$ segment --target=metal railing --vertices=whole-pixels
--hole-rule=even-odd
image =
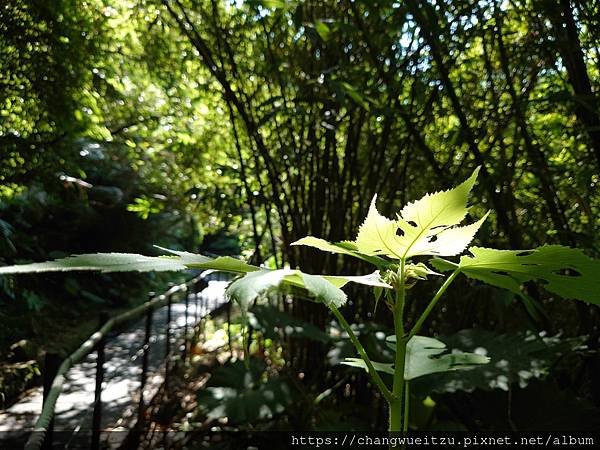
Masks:
[[[150,342],[152,334],[153,312],[159,308],[167,306],[166,336],[164,386],[168,385],[169,380],[172,331],[171,308],[175,294],[183,292],[185,304],[185,321],[183,335],[184,339],[182,357],[185,360],[189,354],[188,343],[189,297],[187,293],[191,286],[196,294],[208,286],[206,278],[201,275],[185,283],[172,286],[163,294],[156,296],[150,294],[151,300],[113,318],[101,317],[102,326],[94,333],[76,350],[59,364],[60,359],[57,355],[47,354],[43,372],[44,386],[44,397],[42,410],[25,445],[25,450],[38,450],[42,448],[52,448],[53,434],[53,423],[57,401],[63,390],[67,374],[71,368],[93,351],[97,351],[96,366],[96,374],[90,448],[95,450],[100,448],[102,409],[101,393],[104,377],[105,345],[110,332],[124,324],[140,318],[146,315],[143,344],[140,349],[142,353],[142,362],[136,429],[140,433],[143,426],[147,404],[144,398],[144,392],[147,382]],[[197,304],[194,314],[194,326],[199,321]],[[205,310],[205,315],[210,311]]]

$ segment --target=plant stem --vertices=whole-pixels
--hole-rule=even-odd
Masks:
[[[390,432],[401,432],[403,428],[403,412],[404,388],[405,386],[404,373],[407,340],[404,335],[404,326],[403,322],[404,318],[405,292],[405,282],[404,259],[402,259],[400,266],[400,279],[396,286],[396,299],[393,310],[396,341],[396,355],[394,368],[393,391],[392,389],[393,401],[389,403],[389,418],[390,416],[389,429]]]
[[[411,338],[419,332],[424,322],[427,318],[441,297],[460,272],[457,268],[445,281],[436,293],[409,333],[408,338],[409,339]]]
[[[408,380],[405,380],[404,393],[404,412],[403,433],[406,433],[408,430],[409,421],[410,405],[410,395],[409,384],[410,384]]]
[[[375,383],[386,400],[389,404],[393,400],[393,396],[373,366],[371,361],[363,347],[348,323],[338,309],[333,305],[328,305],[342,327],[347,333],[352,343],[367,366],[369,375],[370,375],[373,382]]]

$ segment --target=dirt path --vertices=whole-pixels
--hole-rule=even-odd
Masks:
[[[108,339],[105,349],[105,372],[102,396],[103,407],[102,414],[102,430],[119,429],[136,410],[140,387],[142,346],[145,332],[145,319],[142,319],[117,336]],[[80,434],[90,434],[93,407],[96,369],[96,352],[69,370],[63,392],[57,400],[54,430],[61,435],[61,441],[65,442],[70,435],[74,440]],[[31,390],[18,402],[0,413],[0,448],[4,449],[7,442],[13,443],[24,440],[31,430],[42,408],[42,390],[40,386]],[[148,380],[145,392],[145,398],[150,398],[163,381],[166,340],[167,306],[153,312],[152,335],[150,346]],[[205,315],[225,302],[224,291],[228,281],[209,281],[209,286],[197,295],[189,294],[188,324],[190,331],[197,319]],[[171,349],[175,347],[175,342],[182,336],[185,324],[185,305],[183,301],[172,305],[172,327]]]

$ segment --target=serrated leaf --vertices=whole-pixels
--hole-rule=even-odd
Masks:
[[[347,299],[346,294],[342,291],[334,284],[322,276],[306,274],[297,270],[285,269],[273,270],[261,269],[258,271],[252,272],[232,282],[226,291],[227,295],[238,303],[244,314],[247,310],[251,302],[260,296],[277,287],[284,282],[307,290],[310,295],[314,297],[318,301],[328,305],[342,306]],[[342,285],[353,280],[341,280],[341,277],[337,277],[339,282],[343,282]],[[346,277],[359,279],[360,277]]]
[[[456,188],[427,195],[420,199],[405,206],[396,220],[387,219],[376,210],[376,195],[372,200],[367,217],[360,228],[355,243],[359,252],[371,256],[379,255],[399,259],[404,259],[419,255],[431,255],[450,256],[458,254],[464,250],[471,241],[488,214],[473,224],[461,227],[456,227],[465,217],[468,211],[467,202],[469,194],[475,182],[479,168],[477,168],[469,178]]]
[[[325,278],[320,276],[301,273],[302,278],[306,289],[308,290],[310,294],[314,296],[316,300],[328,306],[340,307],[346,302],[347,298],[346,294]]]
[[[468,212],[467,204],[468,198],[477,178],[479,171],[479,167],[473,171],[470,177],[458,186],[449,190],[437,192],[432,194],[427,194],[419,200],[409,203],[401,210],[400,215],[407,222],[411,221],[416,223],[418,229],[426,229],[440,227],[448,227],[460,223],[465,217]]]
[[[535,280],[541,280],[545,289],[562,297],[572,299],[576,299],[600,305],[600,262],[585,255],[581,250],[557,245],[548,245],[532,250],[500,250],[477,247],[471,247],[469,251],[471,255],[462,256],[458,266],[459,270],[467,276],[501,288],[507,289],[521,296],[521,285],[525,282]],[[442,260],[436,260],[431,263],[439,270],[448,270],[449,264]]]
[[[382,280],[379,271],[376,271],[370,274],[359,276],[323,276],[324,280],[325,279],[337,287],[340,288],[351,282],[368,286],[382,288],[392,289],[392,286],[388,284]]]
[[[350,255],[355,256],[357,249],[350,249],[344,246],[337,244],[330,243],[324,239],[318,238],[311,236],[307,236],[296,241],[291,244],[293,246],[298,245],[302,245],[316,248],[323,251],[327,251],[333,253],[337,253]]]
[[[262,269],[247,274],[231,283],[227,288],[225,292],[227,296],[238,303],[244,315],[248,309],[249,305],[257,298],[270,290],[279,286],[283,280],[285,276],[296,272],[290,269],[269,270]]]
[[[469,369],[482,364],[486,364],[491,360],[486,356],[474,353],[455,352],[444,354],[447,350],[446,344],[436,339],[422,336],[413,336],[407,344],[404,373],[405,380],[409,380],[429,374],[461,369]]]
[[[0,267],[0,274],[36,273],[41,272],[74,271],[86,271],[88,270],[106,272],[125,272],[136,271],[140,272],[155,271],[180,271],[188,269],[179,257],[151,257],[137,254],[119,253],[98,253],[96,254],[88,254],[76,255],[61,259],[46,262]]]

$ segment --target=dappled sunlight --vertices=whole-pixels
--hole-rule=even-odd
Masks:
[[[144,333],[144,318],[113,337],[108,338],[105,347],[104,380],[101,397],[103,405],[102,428],[109,429],[116,425],[122,416],[127,416],[136,407],[139,396],[141,369],[140,363]],[[95,391],[95,383],[97,354],[93,351],[81,363],[74,365],[67,375],[63,390],[56,404],[55,429],[60,430],[90,430]],[[167,306],[153,312],[152,335],[149,340],[149,371],[147,384],[144,390],[144,398],[150,398],[164,380],[165,335],[167,315]],[[31,391],[25,398],[6,410],[0,413],[0,431],[30,430],[42,407],[42,393],[40,388]],[[223,281],[210,281],[208,287],[196,294],[189,294],[188,325],[190,331],[196,322],[195,318],[201,318],[220,305],[225,301],[224,290],[228,282]],[[185,324],[185,304],[183,300],[171,306],[171,330],[173,343],[181,338]]]

